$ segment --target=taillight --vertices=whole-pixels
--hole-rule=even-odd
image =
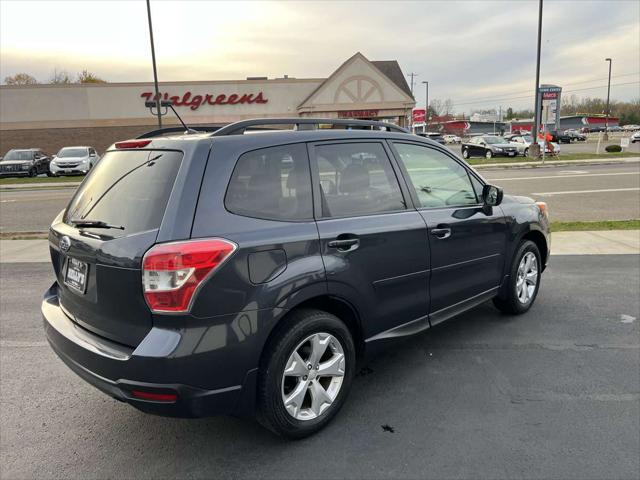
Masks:
[[[115,143],[115,147],[118,149],[142,148],[150,144],[152,140],[139,140],[135,139],[133,140],[129,140]]]
[[[230,257],[237,247],[234,243],[223,239],[207,239],[176,242],[155,245],[144,256],[142,269],[143,289],[146,302],[152,311],[162,313],[177,313],[188,312],[196,293],[207,277],[217,268]]]

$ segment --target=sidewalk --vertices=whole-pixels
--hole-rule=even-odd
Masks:
[[[552,234],[552,242],[551,247],[552,255],[587,255],[610,254],[640,254],[640,230],[615,230],[607,231],[556,232]],[[19,263],[24,262],[31,263],[46,262],[50,261],[48,246],[48,240],[0,240],[0,263]]]

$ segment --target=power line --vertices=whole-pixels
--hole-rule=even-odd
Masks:
[[[486,103],[494,101],[507,100],[514,100],[528,98],[534,98],[534,95],[529,94],[529,95],[520,96],[496,97],[487,98],[466,102],[454,103],[453,106],[457,106],[474,104],[481,103]],[[563,93],[571,93],[573,92],[589,90],[601,88],[605,88],[608,86],[607,85],[601,85],[576,89],[567,90],[563,90]],[[623,83],[613,84],[610,86],[620,86],[640,84],[640,80],[636,82],[627,82]]]
[[[512,95],[516,95],[529,92],[529,90],[525,90],[521,91],[516,91],[510,92],[500,95],[495,96],[483,97],[473,101],[473,103],[478,103],[476,101],[509,99],[508,97]],[[567,83],[562,85],[577,85],[582,84],[589,83],[602,80],[607,80],[607,77],[602,78],[596,78],[589,80],[584,81]],[[617,78],[629,76],[636,75],[640,74],[640,72],[635,72],[633,73],[629,73],[612,76],[612,78]],[[459,103],[456,105],[462,105],[466,103]],[[562,90],[565,92],[569,92],[569,90]],[[517,98],[526,98],[524,97],[514,97]],[[529,96],[533,97],[533,95],[528,95]],[[598,86],[593,88],[599,88]]]

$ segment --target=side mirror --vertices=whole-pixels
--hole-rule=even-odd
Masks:
[[[503,189],[493,185],[488,184],[484,185],[482,194],[483,204],[488,207],[492,207],[497,206],[502,202],[503,196]]]

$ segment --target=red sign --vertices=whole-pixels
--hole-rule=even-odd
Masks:
[[[426,110],[424,109],[414,109],[413,112],[413,123],[423,123],[425,122],[426,114]]]
[[[233,94],[229,95],[221,94],[217,95],[209,94],[192,96],[192,92],[188,91],[181,96],[177,95],[171,95],[166,92],[160,94],[162,100],[171,100],[174,106],[183,106],[190,107],[191,110],[197,110],[202,104],[211,105],[222,105],[251,104],[255,103],[262,104],[269,102],[263,96],[263,91],[256,94]],[[140,96],[147,101],[156,101],[153,92],[143,92]]]
[[[362,118],[377,117],[380,110],[353,110],[351,111],[339,111],[338,114],[340,118]]]

